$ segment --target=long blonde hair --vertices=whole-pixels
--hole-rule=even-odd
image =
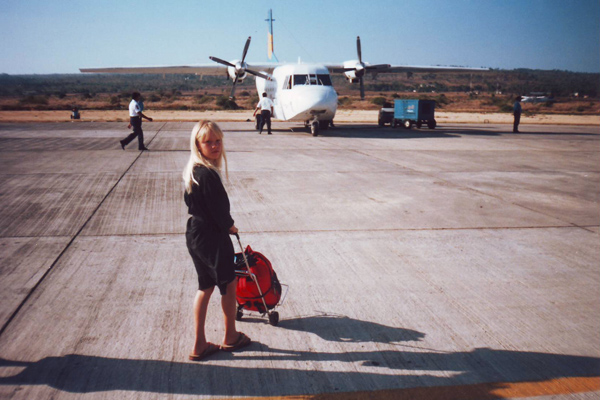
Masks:
[[[194,166],[201,165],[216,171],[220,174],[221,166],[224,160],[226,175],[228,178],[227,162],[224,143],[223,142],[223,133],[217,124],[211,121],[204,120],[197,123],[193,128],[191,132],[190,143],[190,148],[191,152],[189,160],[182,174],[186,192],[191,193],[193,184],[198,182],[194,179],[193,172]],[[200,143],[212,132],[222,141],[222,148],[221,157],[214,161],[203,156],[199,148]]]

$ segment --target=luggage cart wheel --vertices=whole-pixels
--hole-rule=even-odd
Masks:
[[[237,321],[241,321],[243,316],[243,312],[241,307],[238,307],[236,314],[236,319]]]
[[[279,321],[279,316],[278,312],[274,311],[274,312],[269,313],[269,324],[276,327]]]

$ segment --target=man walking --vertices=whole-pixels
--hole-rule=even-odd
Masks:
[[[523,97],[520,96],[516,97],[515,102],[513,108],[514,121],[513,128],[513,133],[519,133],[518,126],[519,125],[521,116],[522,110],[520,102],[521,102],[522,98]]]
[[[146,116],[142,113],[142,107],[140,101],[141,96],[139,92],[134,92],[132,95],[132,100],[129,105],[129,111],[130,121],[128,128],[133,128],[133,132],[124,139],[120,141],[121,146],[124,151],[126,145],[128,145],[137,135],[138,139],[138,150],[149,150],[144,146],[144,141],[142,127],[142,117],[151,122],[153,119]]]
[[[265,123],[267,124],[268,134],[271,135],[271,117],[273,113],[274,105],[272,100],[267,97],[267,93],[265,92],[261,95],[263,96],[257,105],[253,116],[255,116],[258,110],[261,109],[261,114],[260,129],[259,134],[261,134]]]

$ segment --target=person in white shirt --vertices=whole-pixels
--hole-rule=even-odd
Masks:
[[[271,135],[271,117],[273,113],[274,104],[272,100],[267,97],[267,93],[265,91],[262,95],[262,99],[258,103],[253,115],[254,117],[260,108],[261,112],[260,129],[259,134],[262,134],[262,130],[266,122],[267,126],[268,134]]]
[[[140,100],[141,96],[139,92],[134,92],[132,95],[132,100],[129,105],[129,111],[130,121],[128,128],[133,128],[133,132],[124,139],[120,141],[121,146],[124,151],[126,145],[130,143],[137,135],[138,139],[138,150],[149,150],[144,146],[144,141],[142,127],[142,117],[151,122],[152,118],[147,117],[142,113],[142,109],[143,105],[140,105]]]

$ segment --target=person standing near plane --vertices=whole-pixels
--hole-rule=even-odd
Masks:
[[[258,103],[253,115],[254,117],[260,108],[261,114],[260,129],[259,134],[262,134],[262,130],[266,122],[267,126],[268,134],[271,135],[271,117],[274,111],[274,105],[272,100],[267,97],[267,93],[265,91],[262,95],[262,99]]]
[[[142,113],[143,103],[140,103],[141,95],[138,91],[132,94],[132,99],[129,105],[129,111],[130,121],[128,128],[133,127],[133,132],[124,139],[120,141],[121,146],[123,150],[137,135],[138,139],[138,150],[148,150],[144,144],[142,125],[142,117],[151,122],[153,119],[148,117]]]
[[[197,272],[199,288],[194,301],[195,333],[195,342],[192,352],[189,356],[190,361],[200,361],[219,350],[234,351],[251,344],[251,340],[243,333],[236,330],[236,314],[237,310],[236,297],[237,278],[235,274],[234,251],[229,235],[236,235],[238,231],[230,214],[230,203],[220,176],[220,169],[223,161],[227,172],[227,164],[223,140],[223,133],[216,123],[209,121],[201,121],[192,128],[190,141],[191,155],[182,175],[185,186],[184,200],[192,217],[188,219],[186,231],[186,244]],[[205,334],[205,324],[209,301],[216,285],[221,293],[221,305],[224,317],[225,329],[223,344],[219,346],[207,341]]]
[[[523,97],[519,96],[515,98],[515,102],[513,108],[514,121],[513,126],[513,133],[519,133],[518,126],[519,125],[522,111],[522,108],[520,103]]]

